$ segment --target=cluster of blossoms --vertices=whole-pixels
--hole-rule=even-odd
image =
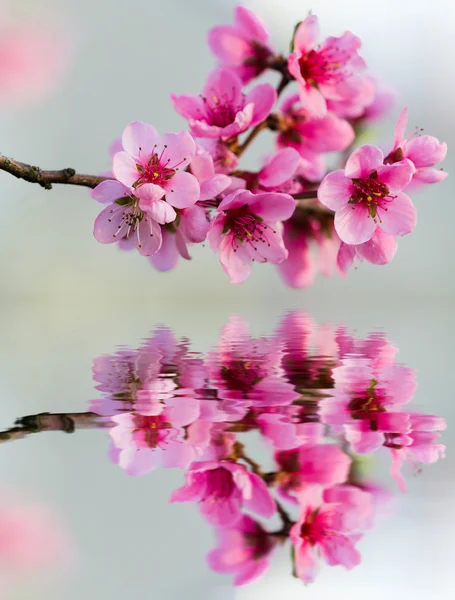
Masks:
[[[418,131],[406,137],[407,108],[402,111],[395,132],[395,142],[384,152],[376,146],[366,145],[356,148],[356,137],[373,121],[383,116],[391,106],[394,95],[381,89],[376,80],[366,72],[365,62],[359,54],[361,40],[350,32],[319,42],[318,18],[311,14],[296,27],[290,56],[276,54],[269,41],[269,34],[258,17],[245,7],[236,7],[233,25],[214,27],[209,33],[209,47],[219,62],[200,95],[171,95],[175,110],[187,120],[189,131],[160,135],[151,125],[136,121],[127,126],[120,141],[113,144],[112,177],[94,188],[93,198],[108,205],[96,219],[94,233],[100,243],[117,243],[121,249],[137,248],[159,271],[173,269],[179,258],[190,259],[188,245],[208,241],[232,283],[241,283],[250,276],[253,261],[275,263],[287,285],[300,288],[310,285],[318,272],[328,277],[336,268],[344,275],[356,259],[380,265],[390,262],[396,252],[396,237],[413,232],[417,214],[408,193],[414,188],[443,180],[447,173],[434,168],[446,155],[446,144]],[[240,158],[260,131],[270,129],[275,135],[275,150],[268,154],[258,172],[242,169]],[[282,77],[276,89],[269,83],[248,84],[268,71],[277,71]],[[326,155],[339,151],[340,169],[329,171]],[[278,96],[293,83],[298,89],[278,103]]]
[[[99,415],[111,438],[110,459],[131,475],[143,475],[159,467],[185,469],[185,485],[172,493],[171,502],[197,502],[204,518],[215,528],[218,545],[208,556],[209,565],[217,572],[233,574],[236,586],[250,582],[267,570],[273,550],[290,539],[295,574],[306,583],[314,580],[321,557],[330,565],[356,566],[361,559],[355,543],[372,527],[375,511],[386,494],[380,486],[360,475],[357,465],[361,455],[382,451],[391,463],[391,474],[403,491],[405,483],[400,470],[403,462],[415,468],[424,463],[433,463],[444,455],[444,446],[438,442],[439,432],[446,427],[443,419],[418,412],[409,406],[416,388],[414,371],[395,362],[396,349],[383,334],[372,334],[364,340],[355,339],[342,327],[317,327],[309,316],[298,311],[285,315],[272,335],[256,339],[251,336],[247,323],[238,317],[231,318],[223,330],[218,345],[204,356],[190,351],[188,340],[178,340],[168,328],[159,329],[136,350],[124,350],[94,360],[93,373],[101,398],[92,401],[89,409]],[[275,470],[266,472],[246,452],[246,441],[250,432],[259,433],[273,455]],[[282,526],[276,530],[256,518],[268,519],[281,516]]]

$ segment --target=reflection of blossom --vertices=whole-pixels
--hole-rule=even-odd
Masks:
[[[320,557],[330,564],[352,568],[361,561],[355,544],[372,525],[373,513],[383,510],[389,498],[382,485],[370,478],[364,456],[384,446],[391,457],[391,475],[404,491],[405,484],[401,469],[404,462],[416,467],[433,462],[444,456],[445,447],[439,442],[439,432],[446,427],[443,419],[414,411],[409,406],[416,388],[415,371],[396,363],[397,348],[381,333],[372,333],[364,339],[355,338],[345,327],[319,326],[303,310],[286,313],[272,335],[254,338],[245,319],[232,316],[221,332],[219,343],[204,356],[192,352],[187,338],[178,339],[169,328],[160,327],[135,350],[122,349],[114,355],[94,360],[93,374],[101,399],[91,403],[91,408],[102,416],[113,443],[109,457],[130,475],[143,475],[158,467],[186,469],[184,485],[172,493],[170,502],[196,502],[206,521],[216,528],[217,546],[208,555],[208,563],[216,572],[232,574],[236,586],[257,579],[267,568],[274,548],[291,539],[296,574],[305,582],[313,581]],[[246,437],[252,432],[259,435],[273,455],[273,470],[267,472],[247,451]],[[281,518],[281,527],[277,529],[257,522],[245,513],[250,511],[264,518]],[[286,504],[301,515],[296,523],[286,511]]]
[[[269,536],[260,524],[247,515],[243,515],[240,521],[230,528],[218,528],[217,533],[218,547],[210,552],[207,558],[211,568],[220,573],[234,573],[234,585],[243,585],[259,578],[270,565],[270,555],[276,545],[276,540]]]
[[[209,461],[194,464],[188,471],[186,478],[186,484],[172,494],[171,502],[199,502],[202,513],[209,522],[220,527],[228,527],[236,523],[242,517],[241,508],[246,508],[264,517],[271,517],[275,512],[275,503],[262,479],[258,476],[248,471],[241,465],[226,461]]]
[[[324,491],[321,486],[312,486],[304,491],[300,498],[300,518],[292,529],[290,535],[295,551],[295,568],[297,576],[307,583],[314,581],[318,568],[318,554],[330,565],[342,565],[349,570],[360,563],[361,557],[354,545],[360,537],[359,533],[370,525],[370,521],[373,508],[370,494],[354,487],[344,486],[329,489]]]

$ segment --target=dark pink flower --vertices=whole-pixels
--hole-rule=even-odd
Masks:
[[[211,524],[220,527],[230,527],[242,518],[242,507],[250,510],[259,515],[267,518],[273,516],[276,510],[275,502],[270,494],[264,481],[241,465],[230,461],[205,461],[207,462],[194,463],[189,469],[186,475],[186,485],[172,493],[170,502],[199,502],[202,513]]]
[[[337,170],[330,173],[324,178],[318,190],[318,198],[320,202],[335,212],[335,228],[340,238],[344,243],[352,245],[362,244],[371,239],[378,226],[385,232],[392,235],[404,235],[412,232],[416,224],[416,212],[411,200],[402,190],[409,184],[415,171],[413,163],[409,160],[405,159],[392,165],[383,165],[384,157],[382,151],[374,146],[366,145],[355,150],[348,160],[344,170]]]
[[[155,128],[147,123],[137,121],[129,124],[125,129],[122,136],[123,151],[115,154],[113,158],[113,172],[116,179],[126,186],[133,188],[136,196],[140,198],[140,207],[159,223],[171,222],[177,217],[174,208],[186,208],[196,203],[200,194],[199,182],[195,176],[185,170],[195,156],[196,148],[194,140],[186,130],[176,133],[166,133],[160,136]]]
[[[357,52],[361,45],[361,40],[350,32],[346,32],[340,37],[329,37],[318,47],[319,29],[318,18],[311,14],[298,26],[294,38],[294,51],[289,55],[288,65],[289,71],[296,79],[300,87],[300,96],[303,107],[315,116],[321,117],[325,115],[327,111],[326,99],[341,101],[348,98],[364,106],[371,102],[372,90],[356,72],[365,67],[365,63]]]
[[[296,205],[295,201],[290,195],[279,193],[262,193],[254,195],[250,191],[242,190],[237,190],[223,199],[218,208],[218,214],[212,222],[207,236],[212,250],[219,253],[221,263],[232,283],[241,283],[249,277],[252,269],[252,260],[277,264],[284,260],[288,254],[283,242],[279,222],[288,219],[292,214]]]
[[[316,117],[299,103],[299,98],[297,94],[289,97],[284,101],[281,108],[282,112],[280,116],[280,132],[276,141],[280,147],[293,147],[304,157],[312,153],[324,153],[344,150],[350,146],[355,136],[352,126],[345,120],[330,112],[321,117]]]
[[[361,557],[355,546],[363,530],[369,526],[373,509],[373,504],[370,494],[355,487],[349,486],[342,486],[324,491],[321,486],[311,486],[299,495],[300,509],[300,518],[290,531],[290,538],[294,548],[294,554],[295,570],[298,577],[306,583],[310,583],[314,580],[318,570],[319,555],[330,565],[341,565],[348,569],[355,567],[361,562]]]
[[[250,583],[260,577],[269,567],[271,554],[276,546],[276,539],[269,535],[261,524],[244,514],[239,521],[232,527],[216,529],[218,547],[210,552],[207,557],[210,568],[219,573],[225,573],[234,574],[234,585],[238,586]]]
[[[439,142],[435,137],[421,134],[422,130],[416,129],[415,133],[409,137],[405,138],[405,132],[408,120],[408,109],[404,108],[400,114],[395,129],[395,136],[393,149],[383,161],[387,164],[393,164],[407,158],[415,165],[415,171],[412,180],[413,184],[418,183],[423,184],[436,183],[443,180],[447,177],[447,173],[433,167],[445,158],[447,151],[447,144]]]
[[[218,26],[211,29],[208,38],[210,49],[220,62],[222,66],[228,67],[237,73],[244,83],[248,83],[252,79],[260,75],[267,67],[267,60],[274,54],[269,44],[269,35],[265,27],[257,15],[245,7],[237,6],[234,11],[234,26]]]
[[[219,69],[211,74],[204,88],[202,96],[198,95],[171,95],[176,111],[188,120],[192,134],[196,137],[217,139],[218,138],[227,139],[236,136],[263,121],[270,113],[276,101],[276,90],[269,84],[260,84],[251,89],[245,96],[242,91],[242,81],[233,71],[226,69]]]
[[[397,246],[396,236],[386,233],[378,226],[370,240],[358,245],[349,245],[342,242],[337,253],[337,267],[341,274],[345,275],[351,266],[357,261],[361,261],[365,260],[371,264],[380,265],[388,264],[393,258],[396,252]]]

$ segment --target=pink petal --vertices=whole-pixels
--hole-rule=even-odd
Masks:
[[[408,109],[406,106],[401,112],[395,127],[394,136],[394,149],[397,149],[403,141],[408,120]]]
[[[108,206],[99,214],[94,223],[94,236],[98,242],[105,244],[112,243],[117,241],[126,234],[127,226],[123,218],[125,207],[113,204]]]
[[[382,229],[378,227],[369,241],[357,247],[358,255],[368,262],[378,265],[383,265],[389,263],[393,258],[397,248],[397,244],[395,236],[385,233]]]
[[[244,562],[243,565],[234,578],[234,585],[237,586],[245,585],[254,581],[261,577],[265,571],[269,568],[270,564],[268,559],[253,559],[248,563]]]
[[[289,219],[295,211],[296,203],[295,199],[287,194],[275,192],[267,192],[254,195],[251,199],[250,209],[251,213],[255,214],[267,222],[283,221]]]
[[[305,84],[299,89],[300,98],[302,105],[313,117],[320,118],[324,117],[327,113],[327,107],[325,98],[319,90],[310,85]]]
[[[384,165],[377,169],[378,179],[388,187],[389,191],[393,194],[397,193],[404,189],[410,182],[415,172],[414,164],[409,160],[405,159],[403,161],[389,165]]]
[[[320,544],[321,552],[324,558],[329,565],[342,565],[347,569],[351,569],[361,563],[361,558],[360,554],[356,549],[353,542],[345,535],[339,534],[335,536],[324,536]]]
[[[93,189],[91,194],[93,199],[94,199],[101,203],[112,203],[123,197],[127,197],[131,195],[131,190],[118,181],[114,180],[107,180],[102,182]]]
[[[310,15],[301,22],[296,31],[294,39],[294,48],[304,54],[305,54],[314,48],[318,42],[320,35],[318,18],[314,15]]]
[[[115,177],[122,183],[127,186],[132,187],[135,182],[139,179],[140,175],[137,169],[136,162],[132,156],[126,152],[118,152],[113,159],[113,172]]]
[[[257,15],[252,11],[243,6],[236,6],[234,13],[234,21],[236,26],[245,36],[250,38],[255,41],[266,43],[268,39],[268,33],[264,25]]]
[[[371,217],[367,208],[360,204],[354,205],[347,204],[335,213],[334,225],[337,233],[341,240],[347,244],[355,245],[363,243],[370,240],[377,226]]]
[[[251,259],[260,262],[269,262],[273,264],[279,264],[288,257],[288,250],[285,248],[281,232],[279,231],[270,229],[264,233],[262,241],[254,242],[250,244],[245,243],[244,246],[247,253]]]
[[[386,210],[378,207],[378,216],[380,220],[380,227],[387,233],[394,235],[404,235],[410,233],[415,229],[417,218],[415,208],[410,198],[404,193],[400,191],[393,200],[386,205]]]
[[[205,209],[198,205],[194,205],[186,209],[183,209],[181,213],[181,224],[180,226],[184,228],[185,235],[189,242],[196,243],[202,242],[206,239],[210,224]]]
[[[307,239],[303,234],[296,236],[295,231],[291,230],[289,234],[286,233],[287,227],[285,222],[284,227],[284,244],[288,251],[288,257],[277,266],[280,274],[286,283],[291,287],[298,289],[303,289],[310,286],[314,282],[315,276],[315,265]]]
[[[196,148],[196,153],[191,163],[191,173],[196,176],[199,182],[212,178],[215,174],[215,170],[212,156],[202,146],[198,145]]]
[[[245,99],[245,104],[247,105],[253,102],[254,108],[250,126],[254,126],[263,121],[271,112],[275,104],[277,97],[276,89],[271,85],[267,83],[257,85],[248,92]]]
[[[349,147],[354,140],[355,134],[353,129],[349,122],[336,116],[332,113],[327,113],[325,117],[316,119],[309,119],[297,127],[303,139],[303,142],[305,147],[314,152],[326,152],[341,151]]]
[[[255,105],[253,103],[249,103],[241,110],[237,112],[235,118],[234,122],[221,129],[221,137],[225,139],[235,136],[244,131],[254,124],[253,121],[253,117],[255,109]]]
[[[327,207],[332,210],[337,211],[345,207],[351,196],[353,190],[353,186],[351,180],[345,176],[345,175],[342,169],[333,171],[325,176],[320,185],[317,192],[318,200]]]
[[[231,496],[225,499],[218,499],[213,502],[211,498],[200,503],[201,512],[210,524],[220,527],[228,527],[233,525],[241,518],[242,514],[240,510],[239,501],[237,498]]]
[[[298,152],[292,148],[284,148],[273,155],[271,159],[267,163],[261,170],[259,174],[259,182],[262,186],[271,188],[279,186],[292,177],[297,169],[300,162],[300,156]]]
[[[352,266],[357,254],[357,250],[358,246],[349,245],[344,243],[343,242],[340,246],[337,257],[337,266],[339,270],[342,275],[346,275],[350,267]]]
[[[215,198],[229,186],[231,182],[231,178],[229,176],[222,174],[218,174],[204,181],[200,182],[200,196],[199,200],[207,200]]]
[[[276,505],[275,501],[271,495],[265,482],[257,475],[251,472],[249,476],[252,486],[252,498],[243,498],[243,505],[249,510],[257,514],[266,518],[272,517],[276,511]]]
[[[403,461],[403,450],[391,449],[392,456],[392,460],[390,472],[391,476],[397,484],[401,492],[406,493],[406,482],[401,472],[401,468]]]
[[[157,200],[149,205],[145,208],[143,207],[142,202],[140,204],[141,208],[147,212],[153,220],[154,219],[158,223],[163,224],[172,222],[176,219],[177,215],[174,209],[165,201],[161,200]]]
[[[141,255],[148,256],[155,254],[160,249],[162,241],[161,230],[161,226],[147,214],[145,213],[136,232],[137,238],[137,246]]]
[[[191,163],[196,151],[196,146],[192,136],[185,130],[178,133],[166,133],[160,137],[157,146],[156,152],[160,158],[160,164],[169,168],[177,168],[184,169]]]
[[[200,193],[200,186],[195,176],[187,172],[179,171],[164,185],[166,192],[166,199],[169,204],[177,208],[185,208],[196,203],[198,201]]]
[[[143,157],[148,158],[153,152],[158,135],[157,129],[147,123],[139,121],[135,121],[128,125],[123,132],[122,141],[123,149],[133,157],[139,160]]]
[[[411,160],[417,168],[431,167],[440,162],[445,158],[447,151],[447,144],[439,142],[439,140],[432,136],[427,135],[423,135],[410,140],[405,146],[405,157]]]
[[[210,224],[209,230],[207,234],[207,238],[209,242],[210,247],[213,252],[217,252],[219,248],[221,241],[223,238],[223,232],[226,221],[226,217],[222,214],[218,214],[215,218]]]
[[[138,449],[134,448],[129,448],[121,451],[118,464],[128,475],[137,476],[151,472],[156,466],[156,458],[153,451],[147,448],[142,448]]]
[[[204,102],[200,96],[192,95],[181,95],[171,94],[171,98],[176,112],[186,119],[194,119],[196,120],[205,119],[207,115]]]
[[[229,98],[229,103],[234,106],[243,106],[242,91],[242,82],[238,75],[231,70],[223,68],[219,68],[211,73],[204,88],[203,96],[210,100],[211,105],[216,100],[224,102],[226,98]]]
[[[297,576],[305,583],[309,583],[313,582],[318,571],[318,561],[315,555],[315,552],[310,544],[301,539],[295,549],[295,568]]]
[[[201,138],[218,139],[222,137],[223,133],[223,128],[213,125],[209,125],[206,121],[202,120],[198,120],[190,119],[189,122],[190,129],[193,136]],[[237,124],[235,134],[239,133],[239,128]]]
[[[375,146],[369,145],[363,145],[352,153],[347,162],[345,168],[345,176],[351,178],[365,178],[369,176],[372,171],[376,170],[383,165],[384,156],[381,150]]]
[[[231,283],[242,283],[250,276],[252,269],[251,259],[242,244],[237,245],[233,240],[232,234],[226,234],[223,238],[219,246],[219,251],[220,261],[224,269],[230,278]],[[233,244],[235,243],[236,245],[235,250]]]
[[[436,169],[431,167],[427,168],[418,169],[413,178],[413,182],[416,181],[420,183],[424,183],[428,184],[437,183],[444,180],[448,175],[448,173],[440,169]]]
[[[251,45],[233,26],[217,26],[210,30],[208,36],[208,41],[209,47],[213,54],[221,61],[231,66],[239,66],[243,64],[245,60],[251,53]]]
[[[148,207],[156,201],[160,200],[164,196],[165,192],[161,186],[151,183],[147,183],[143,185],[138,187],[135,192],[138,198],[140,198],[140,206],[142,210],[147,210]]]

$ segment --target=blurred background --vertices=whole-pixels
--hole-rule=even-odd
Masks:
[[[136,344],[159,322],[192,339],[194,349],[204,351],[217,342],[219,329],[233,312],[249,319],[253,334],[270,333],[284,309],[303,307],[319,322],[342,322],[361,335],[380,328],[400,349],[400,360],[420,371],[416,405],[448,419],[448,457],[410,482],[408,496],[399,499],[397,513],[361,545],[364,562],[355,572],[325,571],[313,586],[305,590],[287,574],[288,563],[279,561],[263,583],[238,591],[205,566],[204,557],[213,540],[192,506],[166,506],[170,491],[180,484],[182,473],[165,471],[135,480],[107,461],[108,440],[103,433],[46,434],[0,447],[1,481],[53,504],[66,519],[79,554],[73,578],[22,597],[33,598],[134,598],[260,598],[293,597],[329,598],[337,591],[345,596],[383,598],[389,593],[413,593],[415,597],[450,598],[454,484],[451,445],[455,413],[449,380],[453,358],[455,281],[451,260],[455,247],[450,208],[453,196],[455,130],[453,78],[455,7],[450,0],[381,0],[367,5],[359,0],[313,0],[309,5],[297,0],[244,1],[268,23],[274,46],[286,52],[294,25],[311,11],[320,17],[323,35],[338,35],[349,28],[363,39],[363,54],[372,72],[398,92],[397,106],[378,132],[379,140],[392,139],[395,120],[402,107],[409,106],[410,122],[449,144],[449,154],[442,167],[451,174],[447,180],[416,195],[419,223],[414,233],[401,240],[395,260],[384,269],[364,263],[345,278],[320,279],[310,290],[297,291],[286,288],[271,265],[257,266],[251,278],[241,286],[232,286],[209,247],[193,249],[193,260],[166,274],[158,273],[136,253],[123,253],[94,241],[93,222],[100,209],[85,189],[62,185],[49,192],[0,172],[2,218],[0,224],[0,320],[2,336],[0,372],[0,427],[9,427],[17,416],[45,411],[84,411],[94,394],[91,373],[92,358],[113,351],[118,344]],[[47,26],[46,47],[32,72],[37,73],[45,61],[55,69],[55,87],[26,104],[14,97],[0,112],[0,153],[48,169],[74,167],[78,172],[97,173],[109,168],[108,147],[131,120],[149,121],[162,132],[183,129],[186,123],[172,110],[169,93],[198,93],[214,63],[205,41],[209,27],[231,23],[234,3],[229,0],[97,0],[12,0],[0,14],[4,21],[27,22],[33,31]],[[270,141],[266,134],[246,159],[252,161],[268,150]]]

